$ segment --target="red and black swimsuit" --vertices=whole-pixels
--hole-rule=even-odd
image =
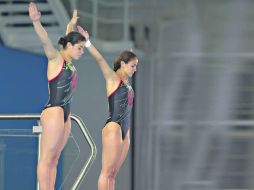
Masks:
[[[48,102],[44,108],[45,109],[50,107],[59,106],[63,108],[64,112],[64,122],[66,122],[70,113],[70,110],[73,93],[76,87],[77,73],[77,72],[73,64],[65,62],[64,60],[62,68],[58,75],[49,81],[49,98]]]
[[[126,135],[129,128],[129,123],[131,114],[132,106],[133,106],[134,92],[132,88],[129,84],[125,83],[121,80],[116,90],[108,97],[109,109],[109,117],[106,123],[106,124],[109,122],[113,122],[111,121],[118,123],[121,127],[122,135],[122,139],[124,139]]]

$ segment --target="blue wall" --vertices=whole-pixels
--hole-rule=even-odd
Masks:
[[[1,95],[0,99],[1,103],[0,109],[0,113],[40,113],[41,110],[47,99],[47,83],[46,72],[47,62],[46,58],[40,55],[32,54],[12,49],[6,48],[0,45],[0,67]]]
[[[0,114],[19,113],[40,113],[48,97],[48,90],[46,74],[47,65],[47,61],[46,57],[0,46],[0,79],[1,83],[0,98]],[[5,168],[0,168],[3,172],[4,180],[4,190],[24,189],[29,190],[34,190],[36,187],[36,175],[37,153],[37,138],[11,137],[0,137],[0,142],[5,144],[6,147],[4,155]],[[33,125],[38,123],[35,121],[0,121],[0,129],[31,129]]]

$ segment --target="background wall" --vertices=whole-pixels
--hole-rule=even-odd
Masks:
[[[47,99],[47,80],[44,74],[46,70],[45,57],[16,50],[7,48],[0,46],[0,79],[1,83],[0,98],[0,114],[19,113],[39,113],[44,104]],[[38,144],[37,137],[32,135],[27,129],[31,130],[32,126],[37,124],[36,121],[19,121],[0,121],[0,128],[1,132],[0,143],[1,148],[0,152],[2,165],[0,165],[0,176],[1,180],[0,190],[6,190],[17,189],[20,187],[27,189],[35,189],[36,185],[36,179],[35,175],[36,171],[37,155],[37,148]],[[25,174],[26,178],[22,178]],[[8,131],[3,130],[8,128]]]

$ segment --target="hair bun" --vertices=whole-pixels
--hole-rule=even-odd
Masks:
[[[67,41],[64,37],[60,37],[60,40],[59,38],[58,44],[65,46],[65,45],[67,42]]]

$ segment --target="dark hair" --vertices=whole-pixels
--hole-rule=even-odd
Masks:
[[[65,49],[68,42],[69,42],[73,45],[78,43],[82,41],[86,41],[85,37],[78,32],[77,32],[74,31],[69,33],[65,36],[60,38],[58,42],[58,44],[63,45],[61,46]]]
[[[113,70],[116,71],[121,68],[121,61],[125,62],[126,64],[133,59],[137,58],[137,57],[133,52],[129,51],[124,51],[120,53],[120,54],[114,63],[114,66]]]

